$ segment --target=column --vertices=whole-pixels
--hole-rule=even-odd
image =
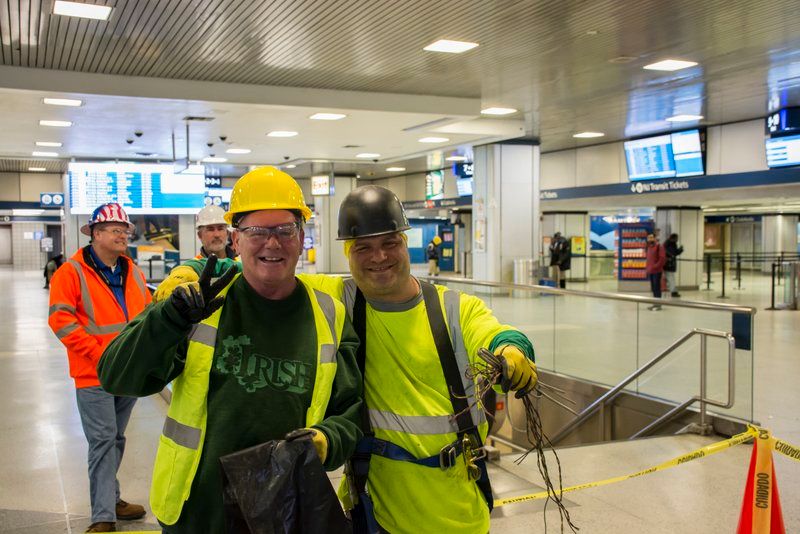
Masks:
[[[580,238],[574,240],[573,253],[570,264],[570,270],[566,272],[567,281],[587,282],[589,275],[589,259],[588,254],[590,239],[590,221],[588,212],[582,211],[550,211],[542,213],[542,237],[551,237],[558,231],[572,243],[574,238]],[[550,261],[549,250],[541,249],[542,265],[549,265]],[[581,247],[578,243],[582,237],[583,249],[583,254],[575,253],[576,248]]]
[[[339,207],[347,194],[357,187],[355,176],[336,176],[334,172],[330,170],[330,164],[312,164],[312,174],[330,174],[334,192],[329,196],[313,196],[309,200],[314,206],[314,225],[316,241],[314,245],[316,252],[316,273],[349,273],[349,264],[344,255],[342,242],[337,241]]]
[[[697,290],[702,282],[704,239],[704,217],[700,208],[683,206],[674,207],[668,206],[666,207],[657,207],[655,215],[655,227],[659,233],[658,240],[662,243],[673,233],[679,234],[678,243],[685,249],[678,259],[676,275],[676,285],[678,289]]]
[[[776,214],[762,215],[761,233],[762,231],[762,250],[764,254],[773,255],[778,255],[782,252],[789,254],[798,254],[798,215]],[[762,271],[767,273],[771,271],[771,266],[772,260],[763,262]]]
[[[473,279],[480,280],[511,282],[513,278],[513,260],[531,258],[538,261],[541,241],[539,217],[540,150],[537,144],[520,144],[503,143],[474,147],[472,246]]]

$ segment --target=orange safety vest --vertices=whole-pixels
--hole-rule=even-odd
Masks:
[[[101,385],[95,368],[105,348],[126,325],[128,321],[113,293],[100,274],[84,261],[83,249],[79,249],[53,276],[50,290],[49,325],[61,342],[66,346],[69,359],[70,374],[75,381],[76,389]],[[129,318],[135,317],[151,302],[152,298],[145,284],[144,274],[127,256],[120,256],[119,261],[126,261],[128,266],[125,284],[125,300]]]

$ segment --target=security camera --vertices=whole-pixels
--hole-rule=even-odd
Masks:
[[[143,132],[141,131],[135,131],[134,134],[136,137],[141,137],[143,134]]]
[[[134,140],[130,138],[128,138],[127,140],[126,138],[126,143],[129,144],[133,144],[134,142]]]
[[[283,159],[286,161],[290,160],[292,158],[289,156],[283,156]]]
[[[219,137],[220,141],[225,142],[227,140],[227,136],[225,135],[220,135]]]
[[[214,153],[211,153],[210,152],[209,157],[214,158],[215,156],[215,154]]]
[[[209,148],[214,146],[214,143],[209,141],[208,143],[207,141],[207,145]]]

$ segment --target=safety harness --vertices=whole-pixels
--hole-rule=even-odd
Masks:
[[[372,503],[366,488],[371,455],[378,455],[392,460],[409,462],[428,467],[446,469],[455,466],[459,456],[464,455],[470,477],[475,481],[482,493],[490,512],[493,506],[493,494],[485,463],[483,444],[478,428],[472,418],[451,339],[448,334],[443,312],[436,287],[428,282],[419,281],[433,338],[440,361],[458,427],[456,440],[442,448],[439,454],[424,458],[418,458],[401,446],[375,437],[372,431],[366,406],[362,412],[363,426],[366,436],[360,440],[347,468],[357,496],[357,503],[352,512],[354,533],[377,533],[384,532],[375,520]],[[361,342],[356,356],[359,369],[365,376],[366,354],[366,300],[361,290],[356,289],[351,322]]]

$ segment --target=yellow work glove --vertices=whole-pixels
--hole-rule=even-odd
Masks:
[[[199,281],[199,276],[194,269],[188,266],[177,266],[171,270],[167,278],[160,283],[153,295],[153,302],[159,302],[165,300],[172,294],[176,287],[184,283],[195,282]]]
[[[322,463],[326,460],[327,456],[328,442],[327,438],[324,433],[318,430],[310,428],[305,428],[301,429],[295,430],[286,435],[284,439],[290,441],[301,439],[310,439],[312,442]]]
[[[535,363],[526,357],[520,349],[512,345],[504,345],[499,347],[495,350],[494,354],[502,357],[506,363],[501,383],[504,391],[529,391],[536,385],[538,378]]]

